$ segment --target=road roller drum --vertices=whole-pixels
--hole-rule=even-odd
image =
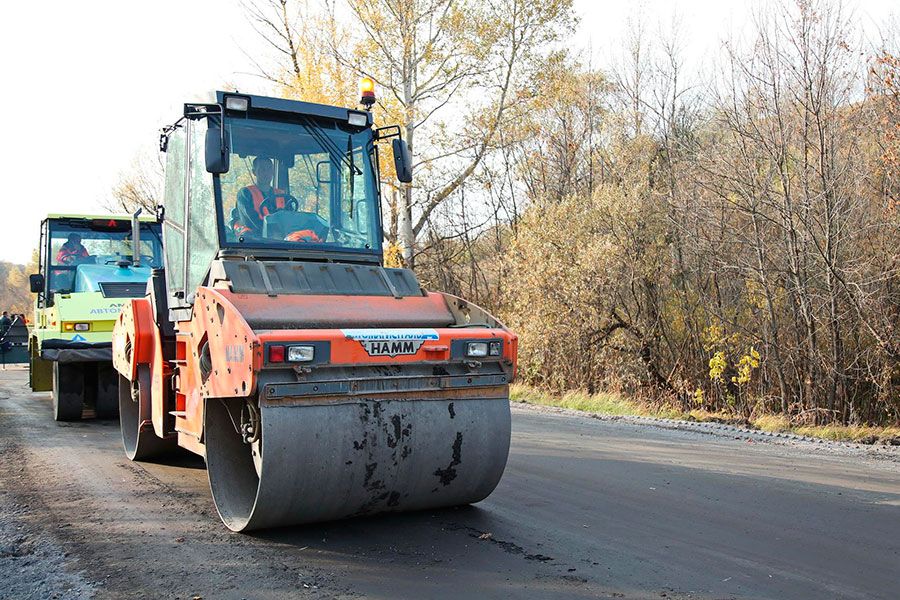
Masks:
[[[425,509],[478,502],[490,494],[501,478],[508,454],[510,421],[509,404],[505,398],[452,401],[433,399],[380,400],[288,407],[262,407],[261,468],[258,473],[251,451],[233,425],[239,408],[235,402],[209,403],[206,414],[206,446],[210,485],[221,518],[230,529],[240,530],[319,521],[384,512]]]

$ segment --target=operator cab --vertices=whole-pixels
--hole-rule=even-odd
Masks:
[[[406,182],[411,178],[407,150],[396,127],[373,130],[371,112],[297,101],[216,91],[214,103],[185,105],[183,118],[163,130],[160,147],[167,153],[164,227],[166,274],[170,310],[190,309],[192,291],[206,282],[213,261],[256,260],[331,262],[380,266],[382,259],[382,227],[380,209],[379,155],[376,141],[394,136],[395,165]]]
[[[134,222],[125,218],[62,216],[53,216],[42,222],[40,262],[41,272],[34,281],[33,291],[41,293],[49,307],[54,304],[54,295],[87,292],[101,292],[106,297],[123,297],[142,296],[151,268],[161,268],[163,261],[161,230],[159,223],[140,221],[139,248],[136,252],[132,242]]]
[[[376,205],[372,131],[334,122],[304,123],[270,122],[258,118],[233,122],[228,128],[231,145],[230,170],[219,176],[225,226],[225,246],[235,248],[248,247],[302,251],[315,249],[324,251],[335,250],[381,254],[381,237],[377,219],[373,218]],[[259,217],[250,190],[263,200],[259,227],[251,228],[256,219],[246,222],[248,217]]]

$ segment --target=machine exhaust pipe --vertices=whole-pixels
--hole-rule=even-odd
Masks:
[[[132,215],[132,250],[133,258],[132,263],[134,267],[140,266],[140,225],[139,216],[142,212],[142,208],[138,208]]]

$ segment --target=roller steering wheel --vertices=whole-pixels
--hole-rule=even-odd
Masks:
[[[285,199],[284,208],[278,208],[274,206],[274,198],[272,197],[267,198],[261,203],[259,207],[261,211],[265,209],[270,214],[284,210],[294,211],[294,212],[298,211],[299,203],[295,197],[289,194],[284,194],[281,196]]]

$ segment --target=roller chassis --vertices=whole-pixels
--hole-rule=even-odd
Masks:
[[[82,282],[95,286],[87,291],[56,291],[47,285],[53,271],[72,270],[74,280],[79,278],[80,267],[51,264],[50,232],[56,223],[87,222],[93,220],[138,223],[143,227],[156,222],[155,218],[79,215],[50,215],[41,223],[40,275],[44,282],[37,294],[34,306],[33,327],[29,341],[29,383],[33,391],[51,391],[54,419],[58,421],[73,421],[81,419],[86,409],[102,420],[118,416],[118,377],[112,365],[112,328],[116,317],[130,298],[111,296],[96,288],[97,283],[91,276],[101,275],[100,286],[124,279],[130,282],[138,281],[142,290],[144,285],[137,270],[102,265],[90,265],[94,272],[81,277]],[[64,331],[63,324],[78,322],[85,329]]]
[[[120,415],[125,452],[132,460],[159,460],[178,446],[205,458],[213,498],[222,521],[230,530],[241,531],[387,512],[432,508],[479,502],[493,491],[505,470],[510,440],[509,385],[516,371],[517,337],[487,312],[453,295],[424,291],[411,270],[382,267],[377,151],[371,144],[379,137],[369,113],[294,101],[217,92],[213,104],[186,104],[183,118],[163,131],[162,150],[170,149],[167,162],[167,217],[163,224],[166,270],[154,270],[147,298],[131,299],[117,319],[112,342],[113,365],[119,374]],[[228,172],[230,152],[243,165],[252,157],[269,159],[277,188],[289,188],[305,175],[293,169],[315,159],[315,187],[334,231],[353,227],[358,236],[308,240],[270,235],[269,220],[263,219],[263,236],[236,237],[231,228],[242,215],[226,205],[221,174]],[[393,140],[396,171],[408,182],[411,175],[405,143]],[[209,256],[209,268],[199,269],[198,256]],[[209,176],[191,167],[204,159]],[[191,141],[205,130],[205,147]]]
[[[80,306],[112,306],[118,311],[124,299],[96,299],[99,293],[58,295],[53,306],[45,309],[35,307],[35,323],[45,326],[35,327],[31,343],[30,378],[32,391],[51,391],[54,419],[58,421],[72,421],[82,419],[84,409],[92,410],[96,418],[116,418],[118,412],[117,389],[117,377],[112,367],[111,332],[104,335],[78,335],[82,340],[72,340],[77,334],[69,334],[69,339],[63,338],[58,326],[54,329],[51,323],[61,323],[64,319],[73,320],[71,306],[75,304],[79,322],[90,323],[93,328],[96,323],[110,321],[107,315],[102,321],[85,319],[82,315],[86,311]]]
[[[404,297],[274,293],[234,294],[221,280],[216,286],[197,289],[191,319],[174,323],[174,353],[169,360],[162,355],[163,336],[156,324],[155,297],[132,300],[119,317],[113,341],[113,363],[121,376],[119,401],[133,406],[119,408],[128,456],[155,457],[177,445],[206,457],[213,496],[225,525],[239,531],[286,524],[480,501],[494,489],[505,467],[509,441],[508,386],[515,372],[516,337],[481,310],[450,295],[421,292]],[[363,343],[346,335],[353,327],[372,323],[371,307],[388,301],[407,323],[432,325],[441,318],[443,327],[429,327],[436,334],[410,356],[369,356]],[[327,349],[327,361],[307,366],[275,365],[266,360],[267,346],[306,341]],[[504,356],[478,362],[459,355],[460,342],[468,340],[502,340]],[[304,315],[305,322],[340,321],[347,327],[306,329],[297,315],[294,329],[268,329],[274,314]],[[291,448],[293,472],[269,466],[290,459],[284,454],[286,445]],[[326,440],[315,423],[341,424]],[[320,475],[333,467],[342,476],[323,480]],[[154,451],[137,450],[141,444],[157,444]],[[279,508],[285,495],[294,499],[287,506]],[[343,498],[339,503],[325,502],[328,497]]]

